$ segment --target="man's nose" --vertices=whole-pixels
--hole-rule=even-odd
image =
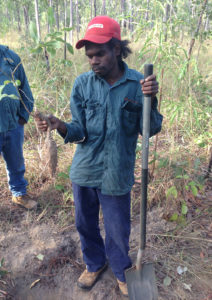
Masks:
[[[91,64],[94,65],[100,64],[99,63],[99,58],[97,56],[93,56],[91,60]]]

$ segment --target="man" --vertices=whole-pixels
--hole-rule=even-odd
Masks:
[[[134,168],[136,144],[139,132],[142,133],[142,109],[143,93],[152,94],[151,125],[151,136],[155,134],[161,130],[162,117],[157,110],[157,100],[154,95],[158,92],[158,85],[154,74],[144,81],[142,76],[139,72],[129,69],[122,59],[127,57],[131,51],[128,47],[128,41],[121,41],[120,26],[116,21],[106,16],[98,16],[91,20],[87,28],[84,39],[77,42],[76,46],[77,50],[85,46],[85,53],[88,58],[92,70],[79,76],[74,83],[71,98],[72,123],[65,123],[53,116],[50,117],[52,129],[56,129],[65,138],[65,143],[74,142],[78,144],[72,164],[70,175],[72,183],[75,207],[76,226],[80,236],[82,253],[86,268],[78,280],[78,286],[85,289],[90,289],[107,266],[107,259],[117,279],[120,290],[124,296],[128,295],[125,279],[124,270],[131,267],[131,261],[128,255],[129,247],[130,223],[130,192],[134,183]],[[99,208],[101,204],[105,230],[105,243],[100,235],[99,224]],[[37,121],[39,129],[43,131],[47,130],[47,122]]]
[[[24,129],[24,124],[28,122],[29,114],[33,108],[33,99],[31,91],[22,65],[19,56],[8,48],[8,47],[0,45],[0,151],[6,163],[6,167],[8,178],[9,187],[12,194],[12,202],[28,209],[36,208],[36,202],[30,199],[30,198],[27,194],[27,180],[24,178],[25,168],[23,153]]]

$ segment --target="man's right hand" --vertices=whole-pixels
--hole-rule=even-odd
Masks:
[[[67,127],[66,129],[65,123],[56,117],[52,115],[49,115],[47,118],[47,120],[42,120],[38,117],[35,117],[36,125],[39,131],[43,132],[47,131],[47,130],[50,125],[50,129],[52,130],[56,129],[61,133],[64,135],[66,135],[67,131]]]

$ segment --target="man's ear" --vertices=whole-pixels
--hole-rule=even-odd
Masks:
[[[117,57],[118,56],[121,54],[121,48],[119,43],[116,43],[115,48],[114,46],[114,50]]]

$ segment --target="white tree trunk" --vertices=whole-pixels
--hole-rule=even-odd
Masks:
[[[70,0],[70,21],[69,26],[70,28],[72,27],[73,29],[73,0]],[[69,35],[70,43],[73,44],[73,31],[72,29],[69,33]]]
[[[35,14],[36,22],[37,32],[38,38],[40,41],[41,37],[40,24],[39,17],[38,2],[38,0],[34,0],[35,8]]]

